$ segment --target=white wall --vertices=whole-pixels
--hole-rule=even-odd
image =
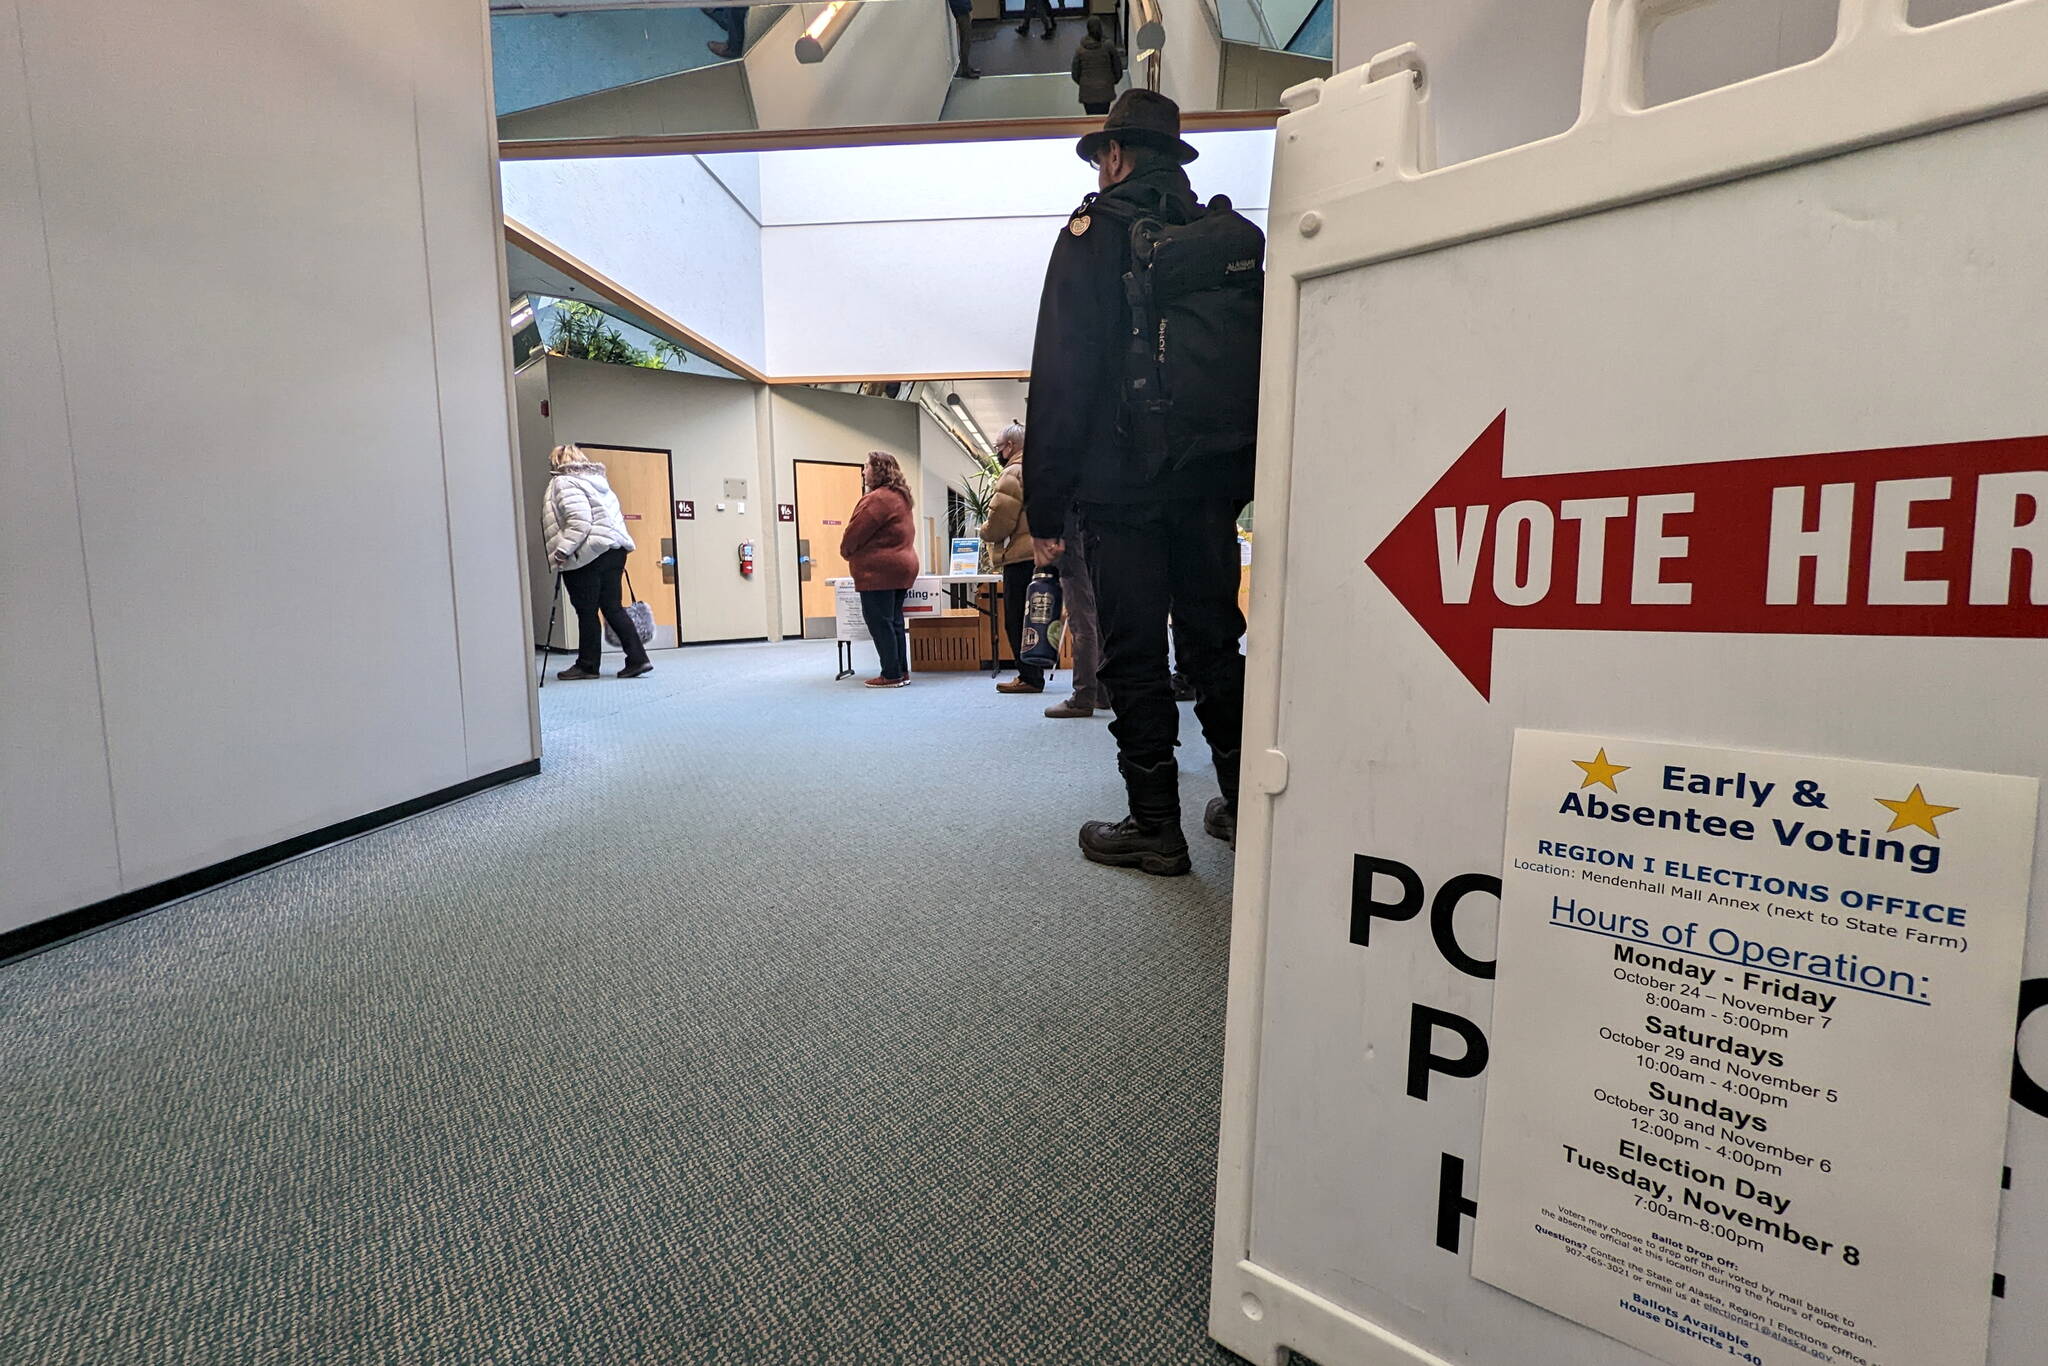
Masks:
[[[0,211],[0,296],[8,300],[14,324],[0,331],[0,461],[6,483],[0,501],[0,697],[0,851],[0,930],[122,891],[82,534],[51,271],[36,175],[27,90],[10,76],[22,68],[23,54],[16,8],[0,9],[0,69],[11,74],[0,88]]]
[[[1175,100],[1186,111],[1204,111],[1217,109],[1221,69],[1221,38],[1209,0],[1159,0],[1165,37],[1160,76],[1160,91]]]
[[[969,462],[955,445],[942,454],[935,502],[926,476],[920,410],[909,402],[797,387],[775,388],[740,381],[553,357],[518,376],[526,502],[537,510],[546,482],[546,452],[555,441],[671,450],[675,497],[695,500],[697,517],[649,534],[676,537],[684,643],[801,635],[801,612],[795,571],[796,527],[775,521],[775,503],[795,501],[794,463],[804,459],[859,464],[871,449],[896,453],[917,496],[921,547],[927,512],[943,521],[945,481],[959,484]],[[537,634],[545,625],[550,584],[540,566],[530,595]],[[757,545],[757,571],[750,580],[738,574],[736,547],[745,538]],[[749,482],[745,513],[722,493],[728,477]],[[552,419],[540,419],[537,409],[547,397]]]
[[[760,226],[739,194],[695,156],[505,162],[503,168],[505,213],[740,359],[758,367],[765,355],[762,307]]]
[[[507,213],[704,336],[778,379],[970,374],[1027,370],[1046,258],[1067,216],[1094,185],[1094,174],[1075,154],[1073,138],[976,143],[832,148],[718,156],[506,163]],[[1199,194],[1224,193],[1261,224],[1271,176],[1272,132],[1255,130],[1190,135],[1201,156],[1189,169]],[[916,9],[915,0],[891,0],[875,10]],[[848,34],[870,20],[865,9]]]
[[[1431,78],[1439,164],[1446,165],[1559,133],[1577,117],[1590,0],[1338,0],[1336,38],[1339,67],[1357,67],[1379,52],[1410,41],[1420,44]],[[1818,55],[1832,39],[1836,0],[1721,0],[1664,21],[1650,37],[1645,97],[1656,103],[1722,85]],[[1961,0],[1935,0],[1931,8],[1954,10]]]
[[[770,373],[780,376],[835,377],[962,373],[1028,369],[1039,295],[1051,246],[1066,217],[1059,216],[775,228],[765,239],[770,321]]]
[[[769,373],[779,376],[941,375],[1027,370],[1046,260],[1070,212],[1094,185],[1093,172],[1075,155],[1073,139],[761,153],[764,291]],[[1261,131],[1198,134],[1189,139],[1203,154],[1188,170],[1199,194],[1223,193],[1261,224],[1270,186],[1272,133]]]
[[[763,223],[771,229],[789,225],[1054,215],[1064,218],[1095,185],[1095,172],[1076,155],[1076,138],[794,150],[758,153]],[[1187,138],[1201,156],[1187,168],[1200,194],[1228,193],[1240,207],[1266,205],[1271,176],[1273,134],[1268,130],[1196,133]]]
[[[776,501],[795,501],[795,462],[801,460],[861,464],[869,451],[882,450],[897,456],[913,491],[922,487],[917,407],[909,402],[830,391],[779,387],[769,391]],[[788,636],[801,635],[802,627],[799,591],[794,572],[797,548],[795,524],[779,524],[775,550],[784,569],[780,584],[781,630]],[[921,497],[915,501],[921,540],[926,515],[943,516],[943,504],[934,514]]]
[[[758,128],[787,129],[932,122],[940,116],[955,66],[956,30],[944,0],[890,0],[862,7],[823,62],[806,66],[795,60],[795,41],[817,9],[792,5],[765,37],[758,40],[744,58]]]
[[[757,223],[764,218],[758,153],[736,152],[707,155],[698,158],[702,165],[718,179]]]
[[[750,538],[765,558],[774,525],[773,471],[763,471],[757,428],[755,385],[742,381],[558,358],[547,361],[547,384],[557,441],[669,449],[675,498],[695,501],[696,520],[667,523],[647,535],[676,537],[683,642],[765,638],[774,628],[768,579],[759,571],[751,580],[738,573],[737,543]],[[722,495],[725,479],[742,479],[749,485],[745,511]],[[529,471],[528,478],[545,483],[545,472]]]
[[[4,469],[5,768],[0,774],[0,927],[16,926],[520,763],[536,755],[508,396],[483,10],[467,0],[350,0],[123,7],[120,23],[66,0],[17,0],[0,19],[0,91],[0,278],[13,315],[0,365]],[[136,323],[138,306],[169,291],[207,304],[180,312],[175,338]],[[375,345],[334,344],[374,289]]]
[[[922,534],[926,517],[936,519],[938,544],[933,548],[930,535],[920,534],[920,547],[928,571],[943,570],[947,565],[948,540],[945,516],[948,487],[964,491],[979,467],[948,431],[920,406],[918,410],[918,447],[922,470],[920,489],[920,529]]]
[[[532,615],[531,627],[534,640],[546,639],[553,577],[539,520],[546,487],[550,452],[556,443],[549,399],[549,358],[531,362],[514,376],[515,421],[519,468],[525,503],[535,520],[526,537],[527,574]]]

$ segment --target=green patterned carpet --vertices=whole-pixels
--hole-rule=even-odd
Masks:
[[[926,675],[899,692],[833,682],[829,643],[659,652],[651,679],[547,686],[545,773],[0,970],[0,1141],[5,1151],[0,1361],[38,1366],[321,1363],[1222,1363],[1204,1325],[1228,923],[1229,853],[1198,833],[1214,776],[1185,715],[1186,807],[1197,873],[1167,882],[1084,864],[1072,845],[1078,820],[1121,810],[1103,721],[1045,721],[1042,699],[996,696],[984,675]]]

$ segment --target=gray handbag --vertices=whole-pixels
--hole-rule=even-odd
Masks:
[[[654,638],[655,624],[650,605],[638,599],[632,588],[629,572],[625,577],[625,586],[631,599],[626,609],[629,618],[643,644],[651,644]],[[603,627],[604,636],[607,643],[615,647],[624,648],[622,643],[612,628],[610,622],[606,621]]]

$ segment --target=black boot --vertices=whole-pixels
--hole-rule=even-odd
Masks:
[[[1130,814],[1116,823],[1090,821],[1080,829],[1079,842],[1086,859],[1116,867],[1135,867],[1146,873],[1161,876],[1177,876],[1191,871],[1188,847],[1180,826],[1177,764],[1170,758],[1145,766],[1121,758],[1118,763],[1126,784]]]
[[[1222,795],[1209,801],[1204,814],[1204,831],[1213,837],[1228,842],[1234,850],[1239,782],[1239,750],[1227,751],[1212,751]]]

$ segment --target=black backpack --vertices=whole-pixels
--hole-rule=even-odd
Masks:
[[[1121,368],[1119,434],[1140,456],[1148,478],[1251,448],[1256,436],[1262,315],[1264,234],[1219,194],[1186,222],[1170,222],[1136,205],[1108,197],[1095,199],[1089,209],[1129,225],[1130,267],[1123,280],[1132,326]]]

